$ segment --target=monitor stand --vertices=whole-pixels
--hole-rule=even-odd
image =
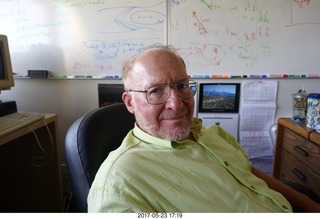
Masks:
[[[16,101],[6,101],[2,102],[0,99],[0,116],[2,116],[17,112],[17,108]]]

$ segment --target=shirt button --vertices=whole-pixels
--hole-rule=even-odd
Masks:
[[[226,161],[224,161],[224,164],[227,166],[229,166],[229,163]]]
[[[282,205],[282,208],[286,210],[288,210],[288,207],[284,205]]]

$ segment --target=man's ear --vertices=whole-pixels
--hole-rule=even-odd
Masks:
[[[124,92],[122,95],[122,99],[124,103],[125,104],[127,109],[130,113],[134,114],[134,109],[132,103],[132,99],[131,95],[127,92]]]

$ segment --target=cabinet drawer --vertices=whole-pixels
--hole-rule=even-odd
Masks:
[[[288,129],[286,129],[284,135],[283,143],[284,145],[284,150],[288,151],[292,156],[294,156],[297,161],[297,163],[304,163],[305,167],[311,169],[317,174],[319,174],[320,170],[320,146],[317,145],[309,141],[303,137],[295,133]],[[283,161],[283,165],[285,165],[285,162]]]
[[[313,168],[312,170],[307,164],[302,162],[297,159],[297,157],[292,155],[291,152],[285,150],[283,156],[283,164],[281,168],[280,175],[280,180],[284,182],[292,182],[301,184],[309,188],[315,192],[320,198],[320,181],[319,168],[317,172],[315,172]]]

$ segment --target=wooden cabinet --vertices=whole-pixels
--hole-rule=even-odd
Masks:
[[[0,212],[63,212],[63,195],[59,153],[57,145],[57,115],[53,114],[46,114],[45,118],[18,130],[4,136],[0,137],[0,172],[1,176],[0,187]]]
[[[288,183],[295,183],[306,187],[314,192],[320,197],[320,134],[302,124],[293,123],[290,118],[280,118],[278,121],[276,145],[275,146],[275,158],[273,172],[273,176],[283,182]]]

